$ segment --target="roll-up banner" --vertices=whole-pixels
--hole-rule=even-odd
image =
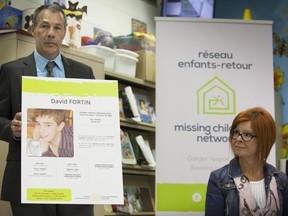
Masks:
[[[158,17],[156,21],[157,51],[156,66],[157,75],[156,94],[157,127],[156,132],[156,206],[157,216],[171,215],[175,216],[190,215],[204,215],[207,184],[210,172],[227,164],[234,157],[228,141],[230,127],[233,119],[239,112],[255,106],[260,106],[266,109],[274,116],[274,96],[272,34],[272,21],[204,19],[170,18]],[[271,151],[268,162],[275,165],[275,146]]]

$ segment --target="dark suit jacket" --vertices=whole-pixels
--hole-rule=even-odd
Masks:
[[[11,121],[17,112],[21,112],[21,89],[22,76],[37,76],[36,66],[34,57],[34,53],[28,56],[2,65],[0,71],[0,139],[9,143],[9,151],[7,157],[7,161],[3,179],[1,198],[3,200],[15,202],[21,202],[21,141],[15,141],[12,136],[11,125]],[[83,64],[62,56],[62,60],[65,68],[65,76],[68,78],[95,79],[91,68]]]

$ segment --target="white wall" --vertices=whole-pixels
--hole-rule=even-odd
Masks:
[[[160,16],[161,12],[161,8],[160,4],[161,0],[158,0],[157,5],[151,4],[144,0],[71,0],[72,3],[79,2],[77,7],[81,8],[84,6],[88,6],[87,16],[86,14],[83,15],[82,20],[81,36],[93,36],[93,27],[101,28],[102,29],[111,32],[113,36],[126,35],[131,33],[131,19],[134,18],[146,23],[147,25],[148,33],[151,33],[155,35],[155,23],[154,16]],[[44,3],[44,0],[12,0],[12,6],[21,10],[31,8],[35,8],[39,6]],[[67,3],[66,7],[68,7],[68,0]]]

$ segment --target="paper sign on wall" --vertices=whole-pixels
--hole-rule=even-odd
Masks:
[[[156,177],[156,199],[157,215],[183,215],[204,215],[206,190],[209,174],[214,170],[228,164],[233,155],[228,141],[230,126],[233,119],[239,112],[255,106],[262,106],[274,115],[274,91],[272,51],[272,22],[266,21],[220,20],[191,19],[179,18],[156,18],[157,42],[157,61],[156,68],[157,72],[156,101],[157,118],[156,139],[157,158]],[[275,164],[275,150],[272,149],[269,159],[270,163]]]

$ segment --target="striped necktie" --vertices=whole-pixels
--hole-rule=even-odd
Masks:
[[[53,70],[54,65],[55,67],[55,62],[53,61],[49,61],[46,66],[47,72],[47,77],[54,77]]]

